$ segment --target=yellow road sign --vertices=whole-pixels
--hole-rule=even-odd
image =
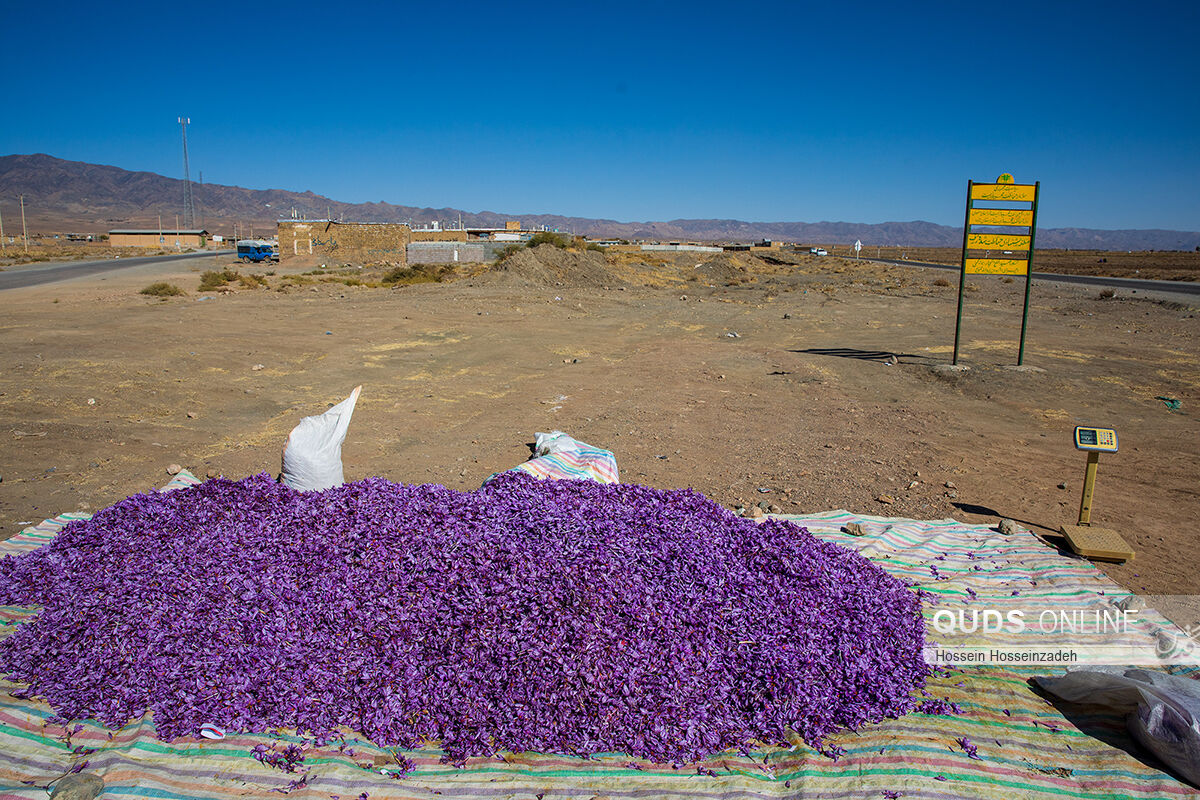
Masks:
[[[1023,275],[1028,273],[1028,262],[1023,259],[991,259],[969,258],[965,260],[965,273],[970,274]]]
[[[1033,185],[999,183],[997,184],[973,184],[971,188],[971,200],[977,200],[1033,202],[1037,188]]]
[[[1040,182],[1032,184],[1018,184],[1010,173],[999,174],[993,183],[968,182],[961,269],[953,351],[953,364],[958,364],[965,291],[968,275],[981,274],[1025,276],[1025,292],[1017,364],[1023,366],[1032,281],[1032,262],[1035,245],[1037,212]],[[976,208],[977,201],[989,206],[1008,206]]]
[[[969,213],[968,224],[973,225],[1004,226],[1014,226],[1031,227],[1033,219],[1033,210],[987,209],[980,209],[972,208]]]
[[[967,249],[976,249],[1029,250],[1030,236],[1024,235],[977,233],[970,233],[967,238]]]

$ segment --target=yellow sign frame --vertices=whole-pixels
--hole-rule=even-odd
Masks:
[[[1028,251],[1030,247],[1030,236],[1023,234],[975,233],[969,233],[967,239],[967,249],[975,250]]]
[[[968,215],[968,225],[1019,227],[1029,227],[1032,223],[1032,209],[1011,209],[971,208]]]
[[[1036,196],[1037,186],[1028,184],[1019,184],[998,183],[994,184],[973,184],[971,188],[971,200],[1022,202],[1032,202]]]
[[[965,274],[1021,275],[1026,275],[1028,270],[1028,261],[1021,259],[974,258],[968,258],[965,262]]]
[[[1010,173],[1003,173],[992,183],[978,183],[968,180],[957,313],[952,363],[958,363],[966,275],[979,274],[1026,276],[1025,295],[1017,364],[1023,365],[1027,329],[1040,182],[1032,184],[1017,184]],[[1000,232],[972,230],[977,226],[983,228],[1000,228],[1026,229]],[[976,202],[1001,205],[975,208]]]

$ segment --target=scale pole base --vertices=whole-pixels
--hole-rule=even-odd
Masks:
[[[1061,525],[1060,531],[1072,551],[1090,560],[1095,560],[1122,563],[1135,557],[1134,551],[1122,537],[1113,530],[1085,525]]]

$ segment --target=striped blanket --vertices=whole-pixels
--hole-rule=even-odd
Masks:
[[[309,799],[472,797],[501,798],[878,798],[894,796],[909,798],[1198,798],[1200,794],[1168,774],[1130,739],[1119,716],[1058,708],[1030,687],[1029,678],[1055,670],[1027,668],[977,668],[935,677],[927,688],[932,696],[959,704],[963,713],[942,717],[916,713],[834,738],[845,753],[835,762],[800,744],[790,749],[768,747],[718,754],[702,764],[677,769],[612,753],[583,758],[531,753],[503,753],[493,758],[472,758],[461,769],[442,763],[436,747],[401,752],[381,748],[345,730],[344,739],[320,746],[290,730],[269,736],[231,734],[218,742],[187,737],[168,743],[158,740],[151,719],[141,718],[114,732],[89,719],[62,724],[45,703],[10,695],[17,685],[0,681],[0,798],[46,798],[45,786],[80,766],[106,780],[105,798],[218,798],[287,796]],[[1060,555],[1027,532],[1004,538],[990,529],[947,520],[921,521],[864,517],[842,512],[788,518],[807,526],[816,535],[855,549],[893,574],[910,580],[940,597],[937,607],[988,602],[1107,602],[1108,595],[1125,593],[1087,562]],[[0,543],[0,554],[24,552],[48,541],[64,526],[87,515],[66,513]],[[280,752],[290,744],[303,748],[304,761],[290,774],[266,765],[251,754],[258,744]],[[0,607],[0,635],[34,614],[30,609]],[[390,776],[399,755],[412,760],[416,769],[400,779]],[[852,520],[868,525],[869,535],[854,538],[840,531]],[[178,488],[197,482],[183,472],[166,488]],[[964,750],[964,737],[978,749],[974,759]]]
[[[544,455],[528,460],[509,471],[522,471],[540,479],[588,479],[607,484],[619,482],[617,463],[614,455],[611,451],[586,445],[582,445],[576,449]]]

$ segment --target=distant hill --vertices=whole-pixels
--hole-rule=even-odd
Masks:
[[[457,222],[459,218],[469,227],[501,227],[506,220],[519,219],[527,228],[542,226],[592,236],[638,239],[709,241],[752,241],[762,239],[828,244],[851,243],[858,239],[870,244],[953,247],[961,245],[962,229],[921,221],[869,224],[842,222],[751,222],[728,219],[680,219],[662,222],[627,222],[543,214],[518,214],[395,205],[386,202],[357,204],[344,203],[312,193],[192,183],[199,221],[212,232],[230,233],[235,222],[265,230],[273,229],[276,219],[296,213],[307,218],[331,218],[365,222]],[[9,234],[15,230],[9,198],[22,193],[26,198],[26,211],[31,230],[49,232],[102,232],[115,227],[155,227],[159,213],[164,226],[172,226],[183,204],[184,181],[147,172],[132,172],[116,167],[63,160],[45,154],[0,156],[0,190]],[[1200,245],[1200,232],[1160,230],[1106,230],[1063,228],[1038,230],[1038,244],[1045,248],[1120,250],[1191,250]]]

